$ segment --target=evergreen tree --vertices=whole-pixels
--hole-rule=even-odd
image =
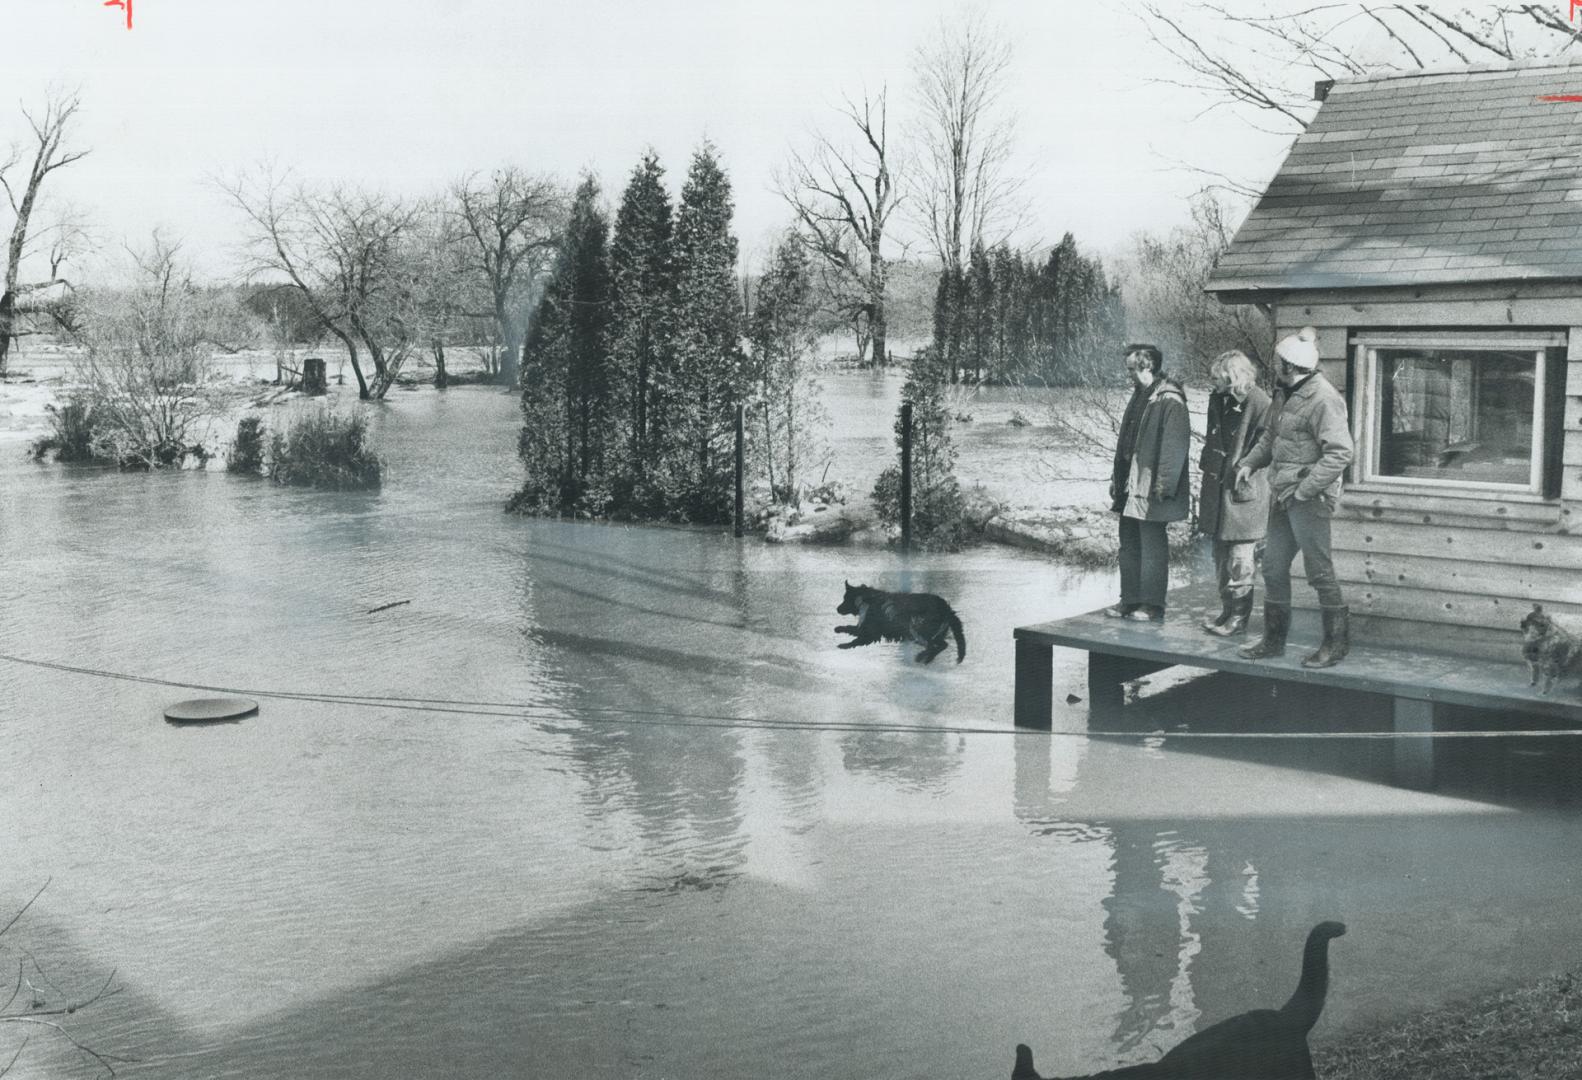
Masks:
[[[580,499],[604,466],[608,435],[609,401],[612,381],[608,342],[610,319],[610,273],[607,247],[609,230],[606,215],[600,207],[598,182],[589,174],[577,190],[567,226],[567,267],[570,302],[567,339],[566,405],[568,436],[568,469],[574,473],[574,482],[568,485],[568,501]]]
[[[940,272],[935,294],[933,310],[933,348],[942,371],[948,373],[950,383],[957,383],[962,357],[965,320],[964,310],[968,288],[964,272],[954,271],[947,267]]]
[[[751,396],[748,427],[755,447],[755,462],[765,470],[774,501],[793,502],[798,499],[804,471],[817,453],[825,415],[819,401],[816,377],[818,306],[803,242],[792,235],[783,239],[772,252],[770,265],[757,284],[753,309],[747,323],[751,354],[746,364]]]
[[[617,213],[611,249],[611,324],[609,329],[614,427],[623,440],[622,463],[616,495],[623,507],[652,512],[662,510],[663,496],[655,494],[651,470],[667,437],[663,427],[665,402],[672,389],[672,318],[676,301],[672,209],[657,156],[650,150],[631,174]]]
[[[528,512],[561,513],[580,509],[603,511],[603,504],[591,505],[581,502],[603,460],[603,416],[607,413],[608,383],[606,344],[609,315],[609,273],[606,261],[607,222],[597,204],[599,189],[590,176],[579,187],[559,249],[552,277],[533,313],[523,349],[521,375],[524,422],[517,449],[527,475],[523,486],[512,501],[512,508]]]
[[[987,251],[980,242],[972,246],[969,258],[965,296],[964,328],[965,336],[962,363],[963,373],[970,370],[973,382],[980,382],[992,348],[995,287]]]
[[[956,455],[949,433],[950,415],[945,402],[945,381],[949,373],[934,347],[926,347],[914,353],[902,391],[902,403],[912,405],[912,533],[915,542],[924,547],[957,548],[965,539],[964,503],[954,470]],[[899,521],[900,465],[890,465],[879,475],[872,495],[880,519],[892,525]],[[894,426],[896,447],[901,448],[904,428],[899,411]]]
[[[990,252],[990,271],[993,282],[994,303],[991,321],[992,331],[986,375],[987,381],[1000,384],[1016,381],[1026,362],[1026,328],[1028,313],[1025,266],[1021,255],[1002,242]]]
[[[712,146],[706,144],[694,154],[677,212],[675,246],[677,283],[674,336],[676,391],[671,400],[674,427],[669,464],[680,481],[681,506],[675,508],[692,521],[728,521],[730,506],[730,451],[720,452],[715,441],[732,430],[735,405],[742,400],[741,301],[736,285],[738,243],[731,231],[733,205],[729,181],[720,166]]]
[[[566,376],[568,368],[570,310],[569,283],[557,268],[530,317],[519,372],[523,426],[519,436],[518,455],[526,472],[523,485],[510,502],[511,509],[529,513],[559,513],[563,508],[562,491],[569,472],[566,423]]]
[[[1078,312],[1075,297],[1081,272],[1081,257],[1072,234],[1067,232],[1051,254],[1045,271],[1050,280],[1051,302],[1050,336],[1049,340],[1051,359],[1049,377],[1052,382],[1070,385],[1082,382],[1073,347]]]

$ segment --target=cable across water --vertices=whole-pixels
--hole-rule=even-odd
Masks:
[[[236,687],[169,679],[0,653],[0,661],[81,676],[221,694],[332,705],[467,716],[526,719],[545,724],[573,719],[616,725],[817,732],[987,735],[1093,739],[1192,740],[1315,740],[1328,739],[1361,740],[1566,737],[1582,736],[1582,729],[1328,732],[1226,732],[1204,731],[1063,731],[1008,727],[842,721],[786,720],[730,714],[591,706],[564,706],[533,702],[475,700],[283,690],[266,687]]]

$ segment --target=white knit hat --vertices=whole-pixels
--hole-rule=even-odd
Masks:
[[[1283,360],[1297,367],[1307,370],[1316,368],[1319,358],[1316,329],[1310,326],[1302,328],[1296,333],[1281,339],[1275,346],[1276,354]]]

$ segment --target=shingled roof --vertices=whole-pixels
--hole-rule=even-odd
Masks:
[[[1582,278],[1582,64],[1545,63],[1338,81],[1217,264],[1207,286],[1209,292]]]

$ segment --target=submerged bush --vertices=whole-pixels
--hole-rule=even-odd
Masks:
[[[381,485],[382,462],[366,444],[367,432],[366,420],[360,415],[343,415],[325,406],[298,413],[292,418],[285,432],[276,431],[270,442],[268,475],[279,483],[334,489],[374,489]]]
[[[94,457],[128,468],[162,468],[207,461],[209,454],[203,443],[209,428],[226,408],[212,358],[217,347],[241,348],[253,329],[231,294],[197,285],[179,244],[156,231],[147,247],[131,250],[131,281],[125,288],[85,292],[85,320],[79,336],[84,348],[76,363],[81,398],[92,404]]]
[[[100,451],[96,449],[93,411],[91,405],[84,401],[73,399],[58,407],[52,404],[45,406],[52,430],[34,441],[30,449],[31,456],[41,461],[53,452],[58,462],[90,463],[105,460]]]
[[[239,420],[227,467],[229,471],[256,474],[262,471],[264,463],[264,444],[262,418],[255,416],[248,416]]]

